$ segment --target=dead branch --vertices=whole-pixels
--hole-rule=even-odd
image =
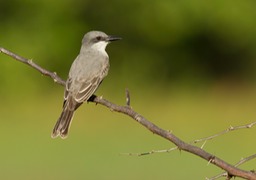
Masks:
[[[235,167],[237,167],[251,160],[256,158],[256,154],[254,154],[245,158],[242,158],[236,165],[235,163]],[[222,177],[228,177],[228,173],[227,172],[223,172],[223,173],[217,175],[211,178],[207,178],[207,180],[215,180]]]
[[[256,125],[256,122],[253,122],[245,125],[237,126],[231,126],[227,129],[211,136],[195,140],[192,142],[196,143],[204,141],[208,141],[213,139],[217,137],[225,134],[229,132],[242,129],[246,129],[251,128],[255,125]]]
[[[172,133],[168,131],[162,129],[157,126],[138,113],[132,110],[130,106],[125,106],[117,105],[105,99],[95,96],[89,99],[98,104],[100,104],[111,109],[112,110],[129,116],[136,121],[153,133],[158,135],[170,141],[176,145],[180,150],[186,151],[200,157],[204,159],[208,162],[224,170],[228,173],[229,177],[240,177],[252,180],[256,180],[256,174],[250,171],[246,171],[229,164],[223,160],[215,156],[196,146],[194,146],[183,141],[176,136]],[[51,77],[54,81],[63,86],[65,85],[65,81],[60,78],[56,73],[49,71],[32,62],[32,60],[27,59],[5,49],[0,47],[0,52],[1,52],[19,61],[28,65],[37,70],[44,75]],[[130,101],[130,97],[129,99],[128,103]]]
[[[194,140],[190,142],[195,144],[199,142],[203,142],[203,143],[200,148],[203,149],[206,143],[210,140],[212,140],[222,135],[224,135],[228,133],[236,130],[247,129],[251,128],[256,125],[256,122],[253,122],[248,124],[237,126],[231,126],[225,130],[222,131],[218,133],[207,137]],[[148,152],[138,153],[122,153],[128,155],[133,155],[138,156],[147,155],[155,153],[168,153],[172,151],[176,150],[179,148],[176,146],[168,149],[158,150],[152,150]]]

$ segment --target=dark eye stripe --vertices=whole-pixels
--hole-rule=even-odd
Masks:
[[[96,38],[99,42],[102,38],[101,36],[97,36]]]

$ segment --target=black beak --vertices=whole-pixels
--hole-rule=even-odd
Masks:
[[[110,41],[108,42],[115,41],[123,39],[121,37],[113,36],[108,36],[106,39],[106,41]]]

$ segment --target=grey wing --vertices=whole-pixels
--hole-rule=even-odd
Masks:
[[[70,78],[68,78],[66,82],[66,88],[64,94],[64,100],[67,100],[70,90],[71,82],[72,84],[72,79]]]
[[[103,69],[103,70],[99,75],[89,79],[83,80],[78,80],[72,83],[78,83],[77,87],[79,87],[79,90],[74,94],[73,95],[73,99],[78,103],[82,103],[88,100],[93,94],[97,89],[104,78],[107,74],[108,72],[109,66],[108,66]],[[66,99],[68,98],[69,90],[71,85],[71,81],[73,80],[68,80],[66,85],[66,89],[64,98]]]
[[[100,84],[100,83],[102,80],[103,79],[99,77],[95,77],[89,81],[82,82],[79,90],[75,96],[74,99],[78,102],[83,102],[88,100],[93,94],[97,89]]]
[[[63,109],[65,105],[69,110],[74,110],[78,108],[82,103],[80,103],[76,101],[75,100],[72,96],[70,92],[71,87],[72,83],[72,79],[70,78],[69,77],[66,83],[66,86],[64,94],[64,98],[63,107]]]

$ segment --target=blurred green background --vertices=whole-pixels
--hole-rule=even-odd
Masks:
[[[256,93],[256,20],[255,1],[249,0],[206,1],[200,0],[157,0],[104,1],[96,0],[68,0],[64,1],[36,0],[10,0],[0,2],[0,46],[32,60],[49,70],[54,71],[66,79],[69,68],[79,51],[83,35],[90,30],[100,30],[109,34],[121,36],[123,40],[109,45],[107,49],[110,57],[111,67],[109,75],[96,93],[118,104],[125,104],[125,87],[130,89],[132,107],[151,121],[164,129],[170,130],[185,141],[189,141],[214,134],[231,126],[241,125],[255,121]],[[123,179],[204,179],[220,173],[220,169],[193,155],[177,151],[140,157],[120,155],[122,153],[143,152],[174,147],[171,143],[151,133],[131,119],[121,114],[115,113],[100,105],[96,106],[92,103],[83,105],[76,114],[67,140],[51,139],[50,133],[61,111],[63,92],[63,87],[29,67],[1,54],[0,58],[1,98],[0,111],[1,115],[0,138],[0,179],[10,180],[17,179],[35,180],[74,179],[104,179],[108,180]],[[235,131],[207,143],[204,149],[232,164],[247,156],[255,153],[256,147],[254,138],[256,129]],[[247,170],[256,169],[255,160],[240,167]]]

